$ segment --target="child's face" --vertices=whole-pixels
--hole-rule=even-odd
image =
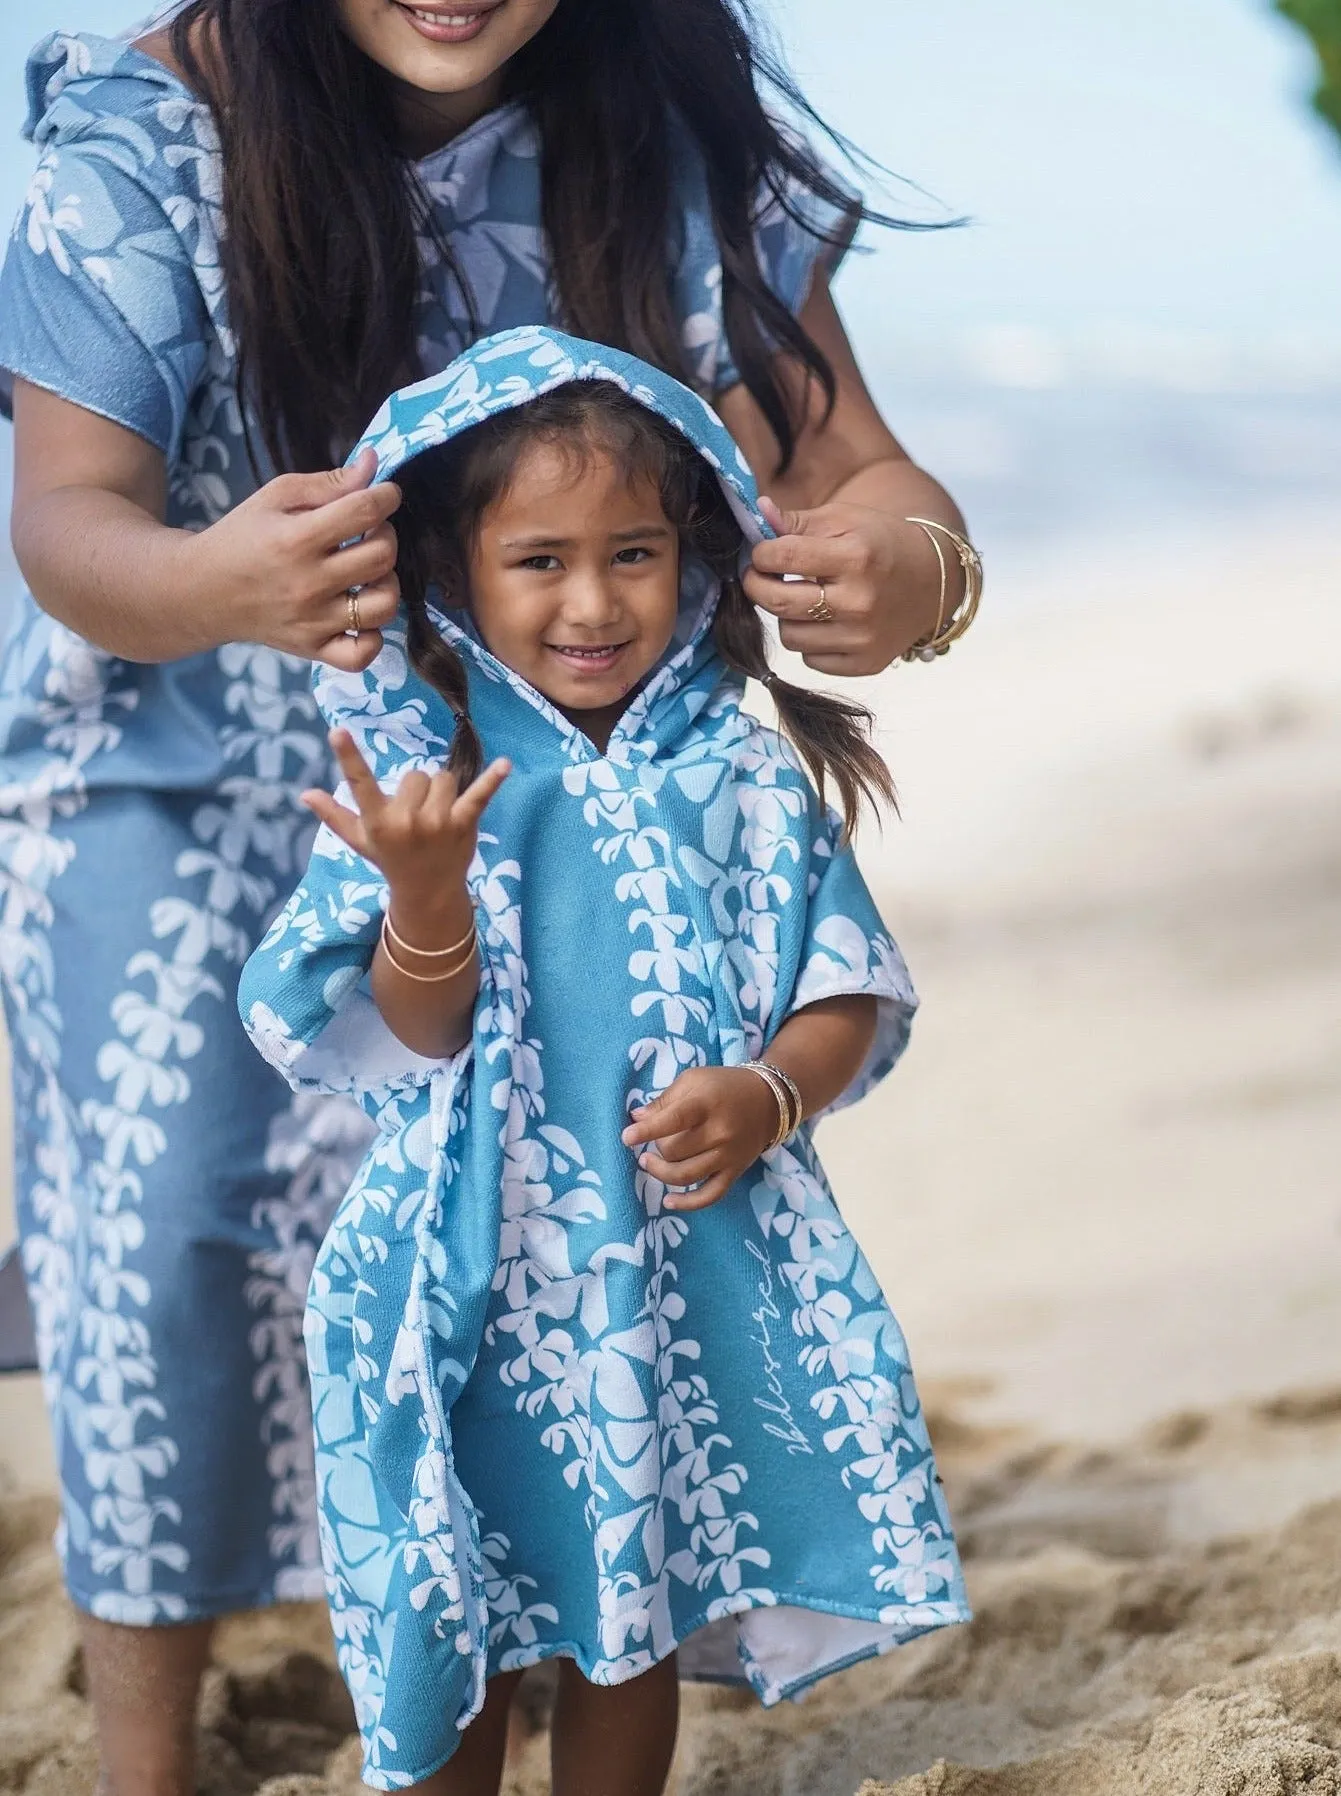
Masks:
[[[470,561],[471,609],[478,632],[492,654],[531,684],[603,749],[630,697],[670,645],[676,624],[679,593],[678,534],[664,515],[657,487],[646,478],[631,485],[604,453],[595,450],[581,463],[550,445],[538,444],[523,451],[510,486],[484,513]]]

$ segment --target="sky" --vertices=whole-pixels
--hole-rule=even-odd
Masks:
[[[964,232],[883,241],[880,275],[862,286],[861,302],[873,324],[894,309],[912,325],[1010,323],[1064,331],[1103,328],[1222,332],[1250,342],[1286,332],[1341,333],[1341,149],[1305,107],[1313,60],[1306,41],[1258,0],[881,0],[778,0],[794,66],[812,99],[878,160],[976,221]]]
[[[820,111],[881,163],[973,222],[964,229],[928,235],[872,233],[873,252],[845,269],[839,296],[869,360],[897,354],[892,332],[922,353],[930,340],[969,341],[983,370],[1044,375],[1052,337],[1154,354],[1160,339],[1225,339],[1240,354],[1298,355],[1341,344],[1341,150],[1306,109],[1312,55],[1305,41],[1258,0],[762,0],[759,11],[779,25],[794,68]],[[115,30],[136,13],[135,0],[25,0],[0,19],[0,212],[11,216],[22,194],[30,155],[15,139],[23,108],[21,73],[24,50],[47,26]],[[890,209],[936,215],[931,202],[897,185],[888,190]]]

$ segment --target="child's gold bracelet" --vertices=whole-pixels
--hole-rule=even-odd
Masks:
[[[458,954],[468,943],[473,944],[476,933],[476,922],[472,908],[472,921],[466,934],[455,943],[443,949],[427,950],[415,946],[401,936],[392,923],[389,910],[384,914],[383,923],[384,933],[396,947],[423,959],[444,959]]]
[[[771,1151],[791,1138],[803,1119],[804,1105],[799,1090],[791,1076],[771,1062],[757,1060],[744,1063],[744,1068],[763,1080],[772,1092],[778,1105],[779,1119],[777,1132],[765,1151]]]
[[[408,946],[392,929],[388,916],[384,915],[381,936],[382,950],[390,964],[402,977],[417,983],[440,983],[455,978],[467,968],[475,957],[478,941],[477,927],[473,921],[467,936],[449,950],[431,951],[431,957],[437,957],[445,953],[454,953],[464,948],[459,959],[431,974],[416,973],[404,965],[393,950],[393,943],[400,942],[407,951],[414,953],[425,952],[427,958],[430,951],[421,951]]]

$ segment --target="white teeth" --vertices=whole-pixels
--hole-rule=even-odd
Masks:
[[[461,28],[476,22],[481,15],[477,14],[452,15],[440,13],[423,11],[411,8],[412,16],[428,24],[446,26],[450,28]]]

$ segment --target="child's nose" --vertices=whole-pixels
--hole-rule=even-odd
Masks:
[[[593,572],[571,582],[566,597],[565,607],[570,621],[592,628],[605,626],[614,621],[621,615],[621,603],[613,582]]]

